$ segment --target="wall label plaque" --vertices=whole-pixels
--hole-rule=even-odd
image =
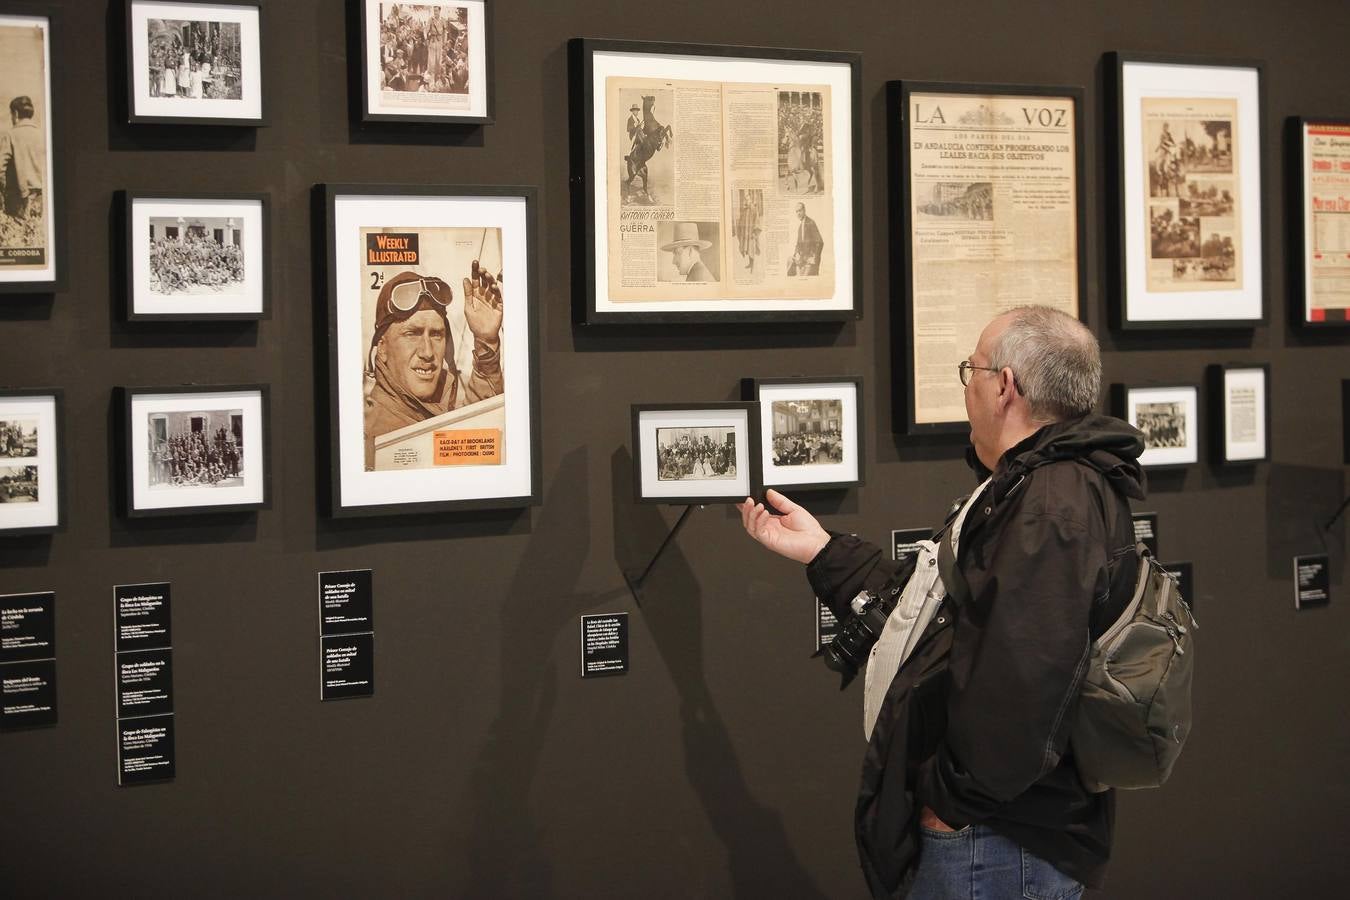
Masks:
[[[374,694],[373,570],[362,569],[318,572],[318,600],[319,604],[321,697],[322,701],[368,696]]]
[[[1158,532],[1158,513],[1144,512],[1132,514],[1134,533],[1136,542],[1142,542],[1156,559],[1159,553]]]
[[[7,730],[57,724],[54,604],[55,592],[0,595],[0,729]]]
[[[172,674],[171,584],[166,583],[114,585],[114,667],[118,745],[118,784],[124,786],[174,779],[176,771]]]
[[[581,620],[581,676],[585,678],[627,674],[629,666],[628,637],[628,612],[597,615],[582,615]]]
[[[1295,601],[1296,609],[1315,606],[1323,606],[1329,604],[1330,583],[1329,554],[1311,554],[1309,555],[1295,556],[1293,561],[1295,588]]]

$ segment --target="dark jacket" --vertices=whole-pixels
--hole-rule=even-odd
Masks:
[[[925,804],[950,826],[984,823],[1088,886],[1100,885],[1110,850],[1115,794],[1090,794],[1081,785],[1068,741],[1091,640],[1106,629],[1127,605],[1135,576],[1134,535],[1128,500],[1143,498],[1142,435],[1126,423],[1106,417],[1089,416],[1044,427],[1002,456],[991,482],[971,508],[962,530],[956,563],[969,586],[969,597],[949,595],[890,686],[866,752],[854,825],[864,871],[874,897],[902,896],[918,852],[918,814]],[[902,585],[909,574],[853,535],[836,535],[807,568],[815,593],[840,616],[848,615],[848,602],[861,590],[880,591]],[[980,477],[989,475],[970,455]]]

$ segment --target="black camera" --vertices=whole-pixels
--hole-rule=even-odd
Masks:
[[[859,593],[849,604],[854,613],[843,624],[836,637],[822,648],[821,654],[827,667],[841,675],[841,691],[856,677],[860,668],[866,664],[869,652],[881,634],[887,620],[897,601],[899,590],[893,590],[879,595],[866,591]]]

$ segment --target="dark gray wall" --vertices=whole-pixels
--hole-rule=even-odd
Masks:
[[[340,2],[269,2],[267,88],[272,127],[207,139],[189,129],[132,128],[120,122],[120,5],[64,0],[59,54],[65,81],[70,289],[52,298],[0,299],[0,384],[64,386],[67,400],[70,527],[52,538],[0,542],[0,591],[57,591],[60,726],[0,735],[0,892],[26,896],[849,897],[863,894],[851,841],[851,810],[862,748],[858,688],[841,696],[812,651],[811,597],[797,567],[754,548],[726,508],[696,511],[637,608],[618,573],[653,550],[675,512],[631,503],[628,405],[633,402],[731,399],[742,375],[861,373],[866,378],[870,470],[865,488],[814,502],[830,527],[875,535],[932,522],[971,481],[951,445],[919,446],[888,433],[891,297],[886,252],[884,81],[897,78],[1085,85],[1089,319],[1104,341],[1108,380],[1199,380],[1211,360],[1271,362],[1275,462],[1232,476],[1202,465],[1154,482],[1164,558],[1194,561],[1202,626],[1194,738],[1166,789],[1122,796],[1110,898],[1313,896],[1343,884],[1343,863],[1331,848],[1350,831],[1347,605],[1294,613],[1289,556],[1322,546],[1313,522],[1331,514],[1344,491],[1337,380],[1350,375],[1346,344],[1298,337],[1285,326],[1281,121],[1288,114],[1350,115],[1343,1],[1219,8],[1199,0],[1113,4],[1071,2],[881,4],[851,0],[803,6],[760,0],[653,5],[613,2],[497,3],[497,125],[369,138],[348,124],[346,31]],[[849,326],[585,331],[570,324],[565,39],[578,36],[855,49],[864,52],[862,172],[865,319]],[[315,355],[308,190],[324,181],[540,184],[543,288],[540,294],[544,505],[522,512],[335,523],[316,514]],[[1100,56],[1113,49],[1264,58],[1270,324],[1240,336],[1115,337],[1105,323]],[[127,522],[112,510],[111,385],[269,381],[273,385],[273,508],[252,517]],[[129,327],[116,315],[109,222],[113,190],[271,191],[274,316],[257,326]],[[115,780],[110,586],[158,579],[173,582],[178,775],[173,783],[119,790]],[[374,698],[322,705],[317,698],[315,571],[351,567],[375,569],[378,691]],[[630,610],[633,670],[626,678],[578,679],[579,614]],[[1346,542],[1343,522],[1327,537],[1339,581]]]

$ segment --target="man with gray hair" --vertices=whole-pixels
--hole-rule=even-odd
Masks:
[[[1137,562],[1129,500],[1143,498],[1142,435],[1126,423],[1094,413],[1102,379],[1098,342],[1081,322],[1052,308],[1031,306],[1003,312],[985,327],[971,355],[958,366],[970,427],[968,461],[983,483],[954,507],[938,537],[905,562],[894,562],[855,535],[827,532],[809,512],[772,490],[765,505],[748,499],[740,507],[747,533],[773,551],[804,564],[814,592],[847,627],[870,602],[893,605],[865,659],[864,726],[868,741],[854,826],[862,867],[874,897],[1073,897],[1102,881],[1111,846],[1114,792],[1092,793],[1082,783],[1068,742],[1091,643],[1122,613],[1132,593]]]

